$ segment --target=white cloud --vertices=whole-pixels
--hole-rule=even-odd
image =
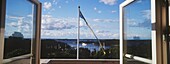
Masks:
[[[16,19],[23,19],[25,17],[22,17],[10,16],[8,14],[7,18]]]
[[[141,27],[149,29],[151,28],[151,23],[149,19],[145,20],[142,21],[144,22],[137,22],[137,19],[127,19],[127,22],[128,26],[133,27]]]
[[[102,13],[102,11],[97,9],[97,7],[95,7],[93,8],[95,12],[100,13]]]
[[[42,38],[68,38],[66,37],[71,36],[73,37],[71,38],[76,38],[77,32],[75,31],[76,32],[68,31],[62,31],[48,30],[41,30],[41,34]],[[74,37],[74,36],[75,36],[76,37]]]
[[[95,33],[99,39],[115,39],[113,38],[118,39],[119,38],[119,34],[117,33],[113,33],[109,31],[101,30],[96,30]],[[81,31],[80,36],[80,38],[84,39],[82,38],[87,39],[95,39],[94,33],[93,35],[92,32],[88,30],[86,31]]]
[[[69,3],[69,1],[65,1],[65,3]]]
[[[7,26],[12,27],[18,28],[17,29],[17,31],[26,33],[30,33],[30,32],[32,28],[32,23],[33,23],[31,19],[29,18],[33,16],[32,15],[27,15],[27,17],[22,17],[12,16],[6,17],[12,20],[16,20],[12,22],[8,22],[7,25]]]
[[[29,14],[29,15],[26,16],[29,17],[33,18],[33,14]]]
[[[142,13],[144,18],[149,19],[151,19],[151,10],[144,10],[140,12]]]
[[[22,26],[24,32],[26,33],[30,33],[31,29],[31,26],[28,24],[26,24]]]
[[[55,1],[57,0],[53,0],[53,3],[57,2]]]
[[[141,3],[143,1],[141,0],[137,0],[137,3]]]
[[[85,27],[86,25],[85,26],[84,21],[80,21],[80,27]]]
[[[63,8],[60,6],[58,6],[58,8]]]
[[[96,33],[109,33],[109,31],[100,30],[96,30]]]
[[[116,11],[114,10],[112,10],[111,13],[116,13]]]
[[[137,24],[136,19],[129,19],[129,18],[126,20],[128,25],[129,26],[135,27],[138,26],[138,22]]]
[[[43,38],[48,38],[46,37],[53,38],[57,38],[55,37],[60,38],[76,38],[77,32],[77,18],[57,18],[53,17],[50,15],[43,15],[42,18],[42,33],[41,33]],[[84,21],[80,21],[80,25],[81,29],[80,37],[85,39],[88,38],[95,38],[93,34],[90,32],[89,28],[87,28],[87,27]],[[101,30],[97,30],[99,31],[95,31],[97,36],[100,38],[113,38],[111,39],[115,38],[119,38],[118,37],[117,35],[110,32],[111,31]],[[87,29],[82,29],[83,26],[83,28],[86,27]],[[92,20],[91,18],[90,20]],[[109,22],[108,20],[107,22]],[[94,28],[93,26],[92,28]]]
[[[44,2],[44,6],[42,6],[46,9],[50,9],[52,6],[51,2]]]
[[[13,27],[18,27],[17,22],[12,22],[7,25]]]
[[[99,13],[103,12],[99,10],[98,13]]]
[[[118,1],[116,0],[101,0],[98,2],[102,2],[107,5],[113,5]]]
[[[96,33],[96,34],[100,40],[100,38],[102,38],[107,39],[105,38],[112,39],[118,39],[119,38],[119,34],[117,33],[112,33],[108,31],[102,31],[104,32]]]
[[[93,21],[98,22],[118,22],[118,20],[112,19],[93,19]]]
[[[76,26],[74,22],[73,21],[72,23],[73,19],[69,19],[67,18],[61,19],[55,18],[49,15],[43,15],[42,18],[42,29],[49,30],[60,30],[69,29],[76,28]],[[68,20],[67,21],[67,19],[68,19]]]
[[[95,12],[97,9],[95,6],[94,8]]]
[[[58,1],[54,0],[53,3],[53,4],[57,5],[58,3]]]

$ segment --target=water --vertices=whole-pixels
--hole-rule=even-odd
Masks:
[[[95,44],[97,43],[92,43],[97,41],[98,40],[92,39],[89,40],[83,39],[79,41],[88,42],[88,43],[79,43],[79,48],[88,48],[91,52],[95,50],[98,51],[99,51],[101,47],[97,45],[99,45],[100,44],[96,45]],[[76,49],[77,47],[77,40],[75,39],[67,40],[57,39],[56,41],[62,42],[67,44]],[[107,49],[111,47],[109,46],[104,46],[103,45],[104,49]],[[91,42],[89,42],[89,41],[90,41]],[[84,45],[83,46],[83,44],[84,44]]]

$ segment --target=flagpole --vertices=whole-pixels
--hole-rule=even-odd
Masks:
[[[103,52],[105,56],[106,52],[105,52],[101,43],[97,36],[94,32],[93,30],[88,23],[83,15],[80,10],[80,5],[79,7],[79,21],[81,17],[83,20],[84,18],[84,20],[86,24],[89,28],[99,43],[100,48]]]
[[[79,59],[79,46],[80,34],[80,15],[78,15],[78,19],[77,30],[77,59]],[[78,12],[81,12],[80,11],[80,6],[78,6]],[[79,13],[79,14],[80,14],[81,13]]]

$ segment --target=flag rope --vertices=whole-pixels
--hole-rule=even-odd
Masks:
[[[83,15],[80,10],[80,6],[78,7],[79,9],[79,18],[85,19],[84,20],[85,22],[88,27],[93,34],[97,40],[102,51],[103,51],[104,55],[107,53],[105,52],[103,47],[100,41],[97,36],[94,32],[90,25],[88,23]],[[80,20],[79,19],[79,21],[80,21]]]

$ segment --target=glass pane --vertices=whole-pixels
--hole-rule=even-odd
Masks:
[[[151,22],[151,9],[150,0],[136,0],[136,1],[128,5],[124,8],[124,31],[125,29],[124,34],[124,42],[128,43],[127,44],[127,53],[130,54],[137,56],[146,58],[151,59],[152,57],[152,55],[151,50],[152,52],[151,45],[151,33],[152,29]]]
[[[5,35],[4,33],[5,38],[4,59],[22,55],[31,53],[31,43],[33,30],[32,25],[33,27],[33,5],[30,1],[26,0],[16,0],[18,1],[12,0],[7,0],[6,5],[6,13],[5,30]]]

